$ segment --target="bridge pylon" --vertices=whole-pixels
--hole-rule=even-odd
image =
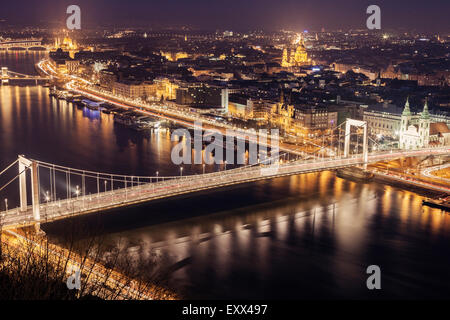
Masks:
[[[368,137],[367,122],[353,119],[347,119],[346,121],[345,136],[344,153],[344,157],[348,157],[349,153],[350,145],[350,130],[352,126],[358,127],[360,128],[362,127],[364,131],[363,134],[363,149],[364,169],[367,169],[368,157]]]
[[[8,72],[8,68],[6,67],[2,67],[1,70],[1,76],[0,76],[2,84],[3,83],[8,83],[9,76]]]
[[[27,199],[27,175],[26,173],[27,169],[30,169],[31,177],[32,207],[34,221],[39,222],[40,220],[40,214],[39,191],[38,169],[38,165],[36,161],[31,161],[27,159],[22,155],[19,155],[18,159],[19,167],[19,181],[20,203],[20,211],[26,211],[28,206]]]
[[[344,158],[340,157],[325,160],[313,159],[296,160],[278,165],[275,172],[262,172],[260,166],[246,166],[210,173],[179,176],[130,176],[96,172],[62,166],[37,160],[30,159],[20,156],[4,170],[0,172],[0,176],[19,162],[19,174],[12,180],[0,188],[0,192],[18,178],[19,180],[20,196],[20,208],[7,209],[7,201],[5,206],[6,212],[0,211],[1,222],[3,227],[34,226],[37,233],[43,233],[40,229],[40,207],[45,215],[46,222],[73,216],[115,209],[186,194],[278,177],[295,175],[363,165],[365,161],[372,163],[397,159],[407,157],[448,156],[450,152],[450,147],[432,147],[415,150],[379,151],[368,154],[366,148],[364,158],[359,154],[355,157]],[[67,197],[57,200],[55,171],[59,171],[60,179],[65,175]],[[50,191],[46,191],[45,203],[40,204],[39,197],[41,194],[38,180],[49,172]],[[28,169],[31,173],[32,209],[27,205],[27,187]],[[445,192],[450,192],[445,186],[426,184],[425,187]],[[71,175],[77,176],[76,181],[81,181],[81,187],[71,188]],[[95,192],[86,194],[86,187]],[[101,181],[105,184],[104,190],[100,189]],[[64,189],[59,191],[59,195],[63,194]],[[347,145],[347,156],[350,151]],[[76,197],[71,196],[74,190]]]

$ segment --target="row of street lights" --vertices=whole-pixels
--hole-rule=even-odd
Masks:
[[[47,204],[50,202],[51,198],[48,189],[45,194],[45,200]],[[78,198],[81,193],[79,186],[77,185],[76,187],[75,194],[77,197]],[[4,200],[5,206],[5,210],[8,211],[8,200],[6,197]],[[156,182],[159,182],[159,171],[156,171]],[[183,174],[183,168],[184,167],[180,166],[180,175],[182,178]],[[105,192],[107,191],[107,180],[104,180]],[[202,165],[203,169],[203,174],[205,174],[205,164]],[[226,171],[227,161],[224,162],[225,166],[225,169]]]

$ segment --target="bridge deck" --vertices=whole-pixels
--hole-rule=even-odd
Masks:
[[[68,217],[113,209],[189,193],[219,188],[227,186],[291,175],[335,169],[364,164],[363,156],[349,158],[313,160],[285,164],[274,167],[261,167],[239,168],[220,172],[197,175],[192,175],[159,182],[142,184],[142,185],[103,192],[93,195],[87,195],[59,201],[55,201],[40,205],[41,222],[57,220]],[[413,151],[401,151],[382,153],[369,156],[369,163],[373,163],[403,157],[450,154],[450,148],[436,148]],[[5,228],[11,228],[36,223],[33,219],[33,211],[30,205],[26,211],[22,212],[16,208],[5,213],[2,222]]]

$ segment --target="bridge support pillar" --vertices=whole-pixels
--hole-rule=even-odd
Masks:
[[[28,206],[27,201],[27,183],[26,179],[27,175],[26,173],[26,169],[30,169],[31,173],[31,183],[32,201],[33,217],[36,222],[40,221],[39,185],[38,176],[38,166],[37,162],[28,160],[21,154],[18,159],[19,167],[19,182],[20,204],[20,211],[26,211]]]
[[[8,82],[9,77],[8,72],[8,68],[6,67],[2,67],[1,70],[1,81],[2,85],[3,83],[7,84]]]
[[[344,149],[344,157],[348,157],[349,156],[350,144],[350,132],[351,126],[362,127],[364,131],[363,134],[363,151],[364,169],[367,169],[368,157],[368,137],[367,122],[365,121],[356,120],[352,119],[347,119],[346,122],[345,136]]]
[[[349,118],[346,122],[344,146],[344,157],[347,158],[349,154],[350,140],[350,136],[351,122],[349,122]]]
[[[32,163],[31,174],[32,196],[33,217],[36,222],[40,222],[40,212],[39,193],[39,187],[38,174],[37,169],[38,171],[38,166],[37,162],[33,161]]]
[[[27,209],[27,191],[26,172],[26,168],[30,166],[31,162],[27,159],[22,156],[19,156],[19,183],[20,205],[20,210],[22,211],[26,211]]]
[[[364,170],[367,170],[368,158],[368,136],[367,123],[366,121],[364,125],[363,144],[363,158],[364,162],[363,166]]]

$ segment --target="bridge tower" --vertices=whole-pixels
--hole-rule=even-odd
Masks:
[[[346,122],[345,136],[344,153],[344,157],[348,157],[349,153],[350,145],[350,130],[352,126],[358,127],[360,128],[362,127],[364,131],[363,134],[363,153],[364,165],[364,169],[367,169],[368,157],[368,141],[367,126],[367,122],[365,121],[356,120],[352,119],[347,119]]]
[[[31,175],[31,181],[32,203],[33,217],[36,222],[40,222],[40,214],[39,191],[39,187],[37,167],[38,166],[37,162],[28,160],[22,155],[18,156],[19,170],[19,182],[20,204],[20,211],[26,211],[28,206],[27,201],[27,177],[26,173],[27,169],[30,169]]]
[[[8,68],[6,67],[2,67],[1,70],[1,82],[4,83],[8,83],[8,79],[9,77],[8,72]]]

